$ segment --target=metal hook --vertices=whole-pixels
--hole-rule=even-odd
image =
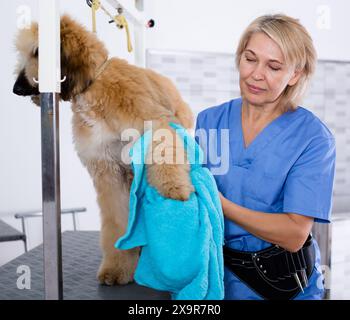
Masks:
[[[64,75],[63,79],[60,80],[60,83],[62,83],[66,81],[67,77],[65,76]],[[33,81],[37,84],[39,84],[39,81],[34,77],[33,76]]]

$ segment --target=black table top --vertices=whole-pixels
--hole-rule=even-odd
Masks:
[[[169,293],[158,291],[133,283],[126,285],[114,286],[110,287],[99,284],[96,278],[96,274],[101,260],[101,252],[99,246],[99,231],[67,231],[62,234],[63,268],[63,291],[64,299],[69,300],[126,300],[130,299],[141,300],[161,300],[170,299]],[[33,299],[37,300],[44,299],[43,256],[43,246],[41,245],[35,248],[11,261],[0,268],[0,300],[28,300]],[[31,274],[30,289],[18,289],[17,284],[17,280],[24,273],[17,269],[19,266],[28,266]]]

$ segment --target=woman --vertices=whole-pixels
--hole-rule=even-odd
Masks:
[[[225,243],[224,250],[225,272],[225,299],[322,299],[324,291],[319,265],[320,253],[316,242],[310,234],[314,221],[329,223],[335,164],[335,141],[333,135],[315,115],[298,104],[315,68],[316,53],[309,35],[303,26],[296,19],[283,15],[266,15],[258,18],[250,24],[242,36],[236,54],[236,65],[239,70],[241,98],[201,111],[197,118],[196,138],[203,149],[208,145],[206,166],[213,172],[219,191],[225,219]],[[228,169],[219,171],[211,153],[229,158]],[[218,139],[222,129],[229,129],[229,139]],[[216,143],[208,133],[210,129],[218,129]]]

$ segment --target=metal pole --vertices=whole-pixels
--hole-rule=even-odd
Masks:
[[[59,116],[58,112],[59,102],[59,95],[56,93],[41,93],[41,107],[42,163],[42,185],[43,207],[43,232],[45,287],[45,298],[49,300],[56,299],[63,299],[62,259],[61,237],[60,194],[59,148]]]
[[[24,235],[25,239],[24,240],[24,249],[26,253],[28,250],[27,241],[27,237],[25,224],[24,217],[21,218],[22,231]]]
[[[145,67],[146,65],[146,61],[145,40],[145,28],[146,28],[144,24],[136,23],[135,23],[134,27],[135,49],[135,64],[141,67]],[[142,0],[135,0],[135,5],[137,10],[141,13],[143,13],[144,9],[144,1]]]
[[[73,224],[73,228],[75,232],[77,229],[76,216],[76,212],[72,212]]]
[[[59,154],[59,108],[60,76],[60,22],[58,0],[39,0],[39,90],[41,94],[41,138],[42,170],[43,232],[45,299],[50,300],[54,300],[63,299],[62,259],[61,236],[60,179]]]
[[[329,300],[331,296],[331,291],[330,287],[331,283],[331,277],[330,279],[332,267],[331,260],[332,233],[332,224],[322,223],[314,223],[313,230],[312,228],[312,233],[318,244],[320,249],[321,257],[321,266],[323,266],[325,279],[325,294],[324,299]]]

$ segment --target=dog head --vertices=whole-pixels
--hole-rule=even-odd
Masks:
[[[87,30],[68,16],[66,15],[61,18],[61,75],[67,79],[62,83],[60,98],[65,101],[71,100],[76,95],[81,93],[92,83],[97,70],[108,57],[108,53],[102,42],[97,38],[95,34]],[[18,55],[18,62],[15,70],[16,80],[13,88],[13,92],[18,95],[25,96],[31,96],[33,102],[39,105],[39,95],[38,84],[33,80],[38,78],[38,23],[33,23],[30,28],[20,30],[16,38],[15,44]]]

